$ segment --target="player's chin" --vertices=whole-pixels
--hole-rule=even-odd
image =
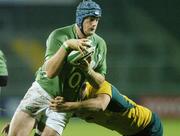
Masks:
[[[94,34],[96,32],[94,31],[89,31],[89,32],[85,34],[88,36],[90,36]]]

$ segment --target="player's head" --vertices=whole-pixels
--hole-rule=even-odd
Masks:
[[[85,18],[89,17],[93,17],[100,18],[102,13],[102,11],[100,7],[97,3],[92,1],[93,0],[83,0],[78,6],[76,12],[76,23],[80,29],[83,34],[84,34],[83,26],[83,22],[85,19]]]

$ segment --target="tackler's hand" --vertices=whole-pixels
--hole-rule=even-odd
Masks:
[[[49,105],[51,109],[55,111],[60,111],[59,108],[60,110],[60,106],[64,103],[64,97],[58,96],[56,98],[50,101],[50,105]]]
[[[56,99],[51,100],[50,106],[50,110],[51,109],[56,112],[67,112],[71,111],[71,103],[69,102],[65,102],[63,97],[57,96],[59,97],[54,98]]]

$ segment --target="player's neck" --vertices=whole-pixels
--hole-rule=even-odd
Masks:
[[[77,23],[75,29],[76,27],[76,31],[78,39],[87,38],[87,36],[86,36],[82,33],[80,29],[77,25]]]

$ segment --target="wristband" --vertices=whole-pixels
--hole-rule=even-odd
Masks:
[[[65,41],[62,45],[62,47],[67,51],[65,52],[70,52],[70,50],[66,42]]]

